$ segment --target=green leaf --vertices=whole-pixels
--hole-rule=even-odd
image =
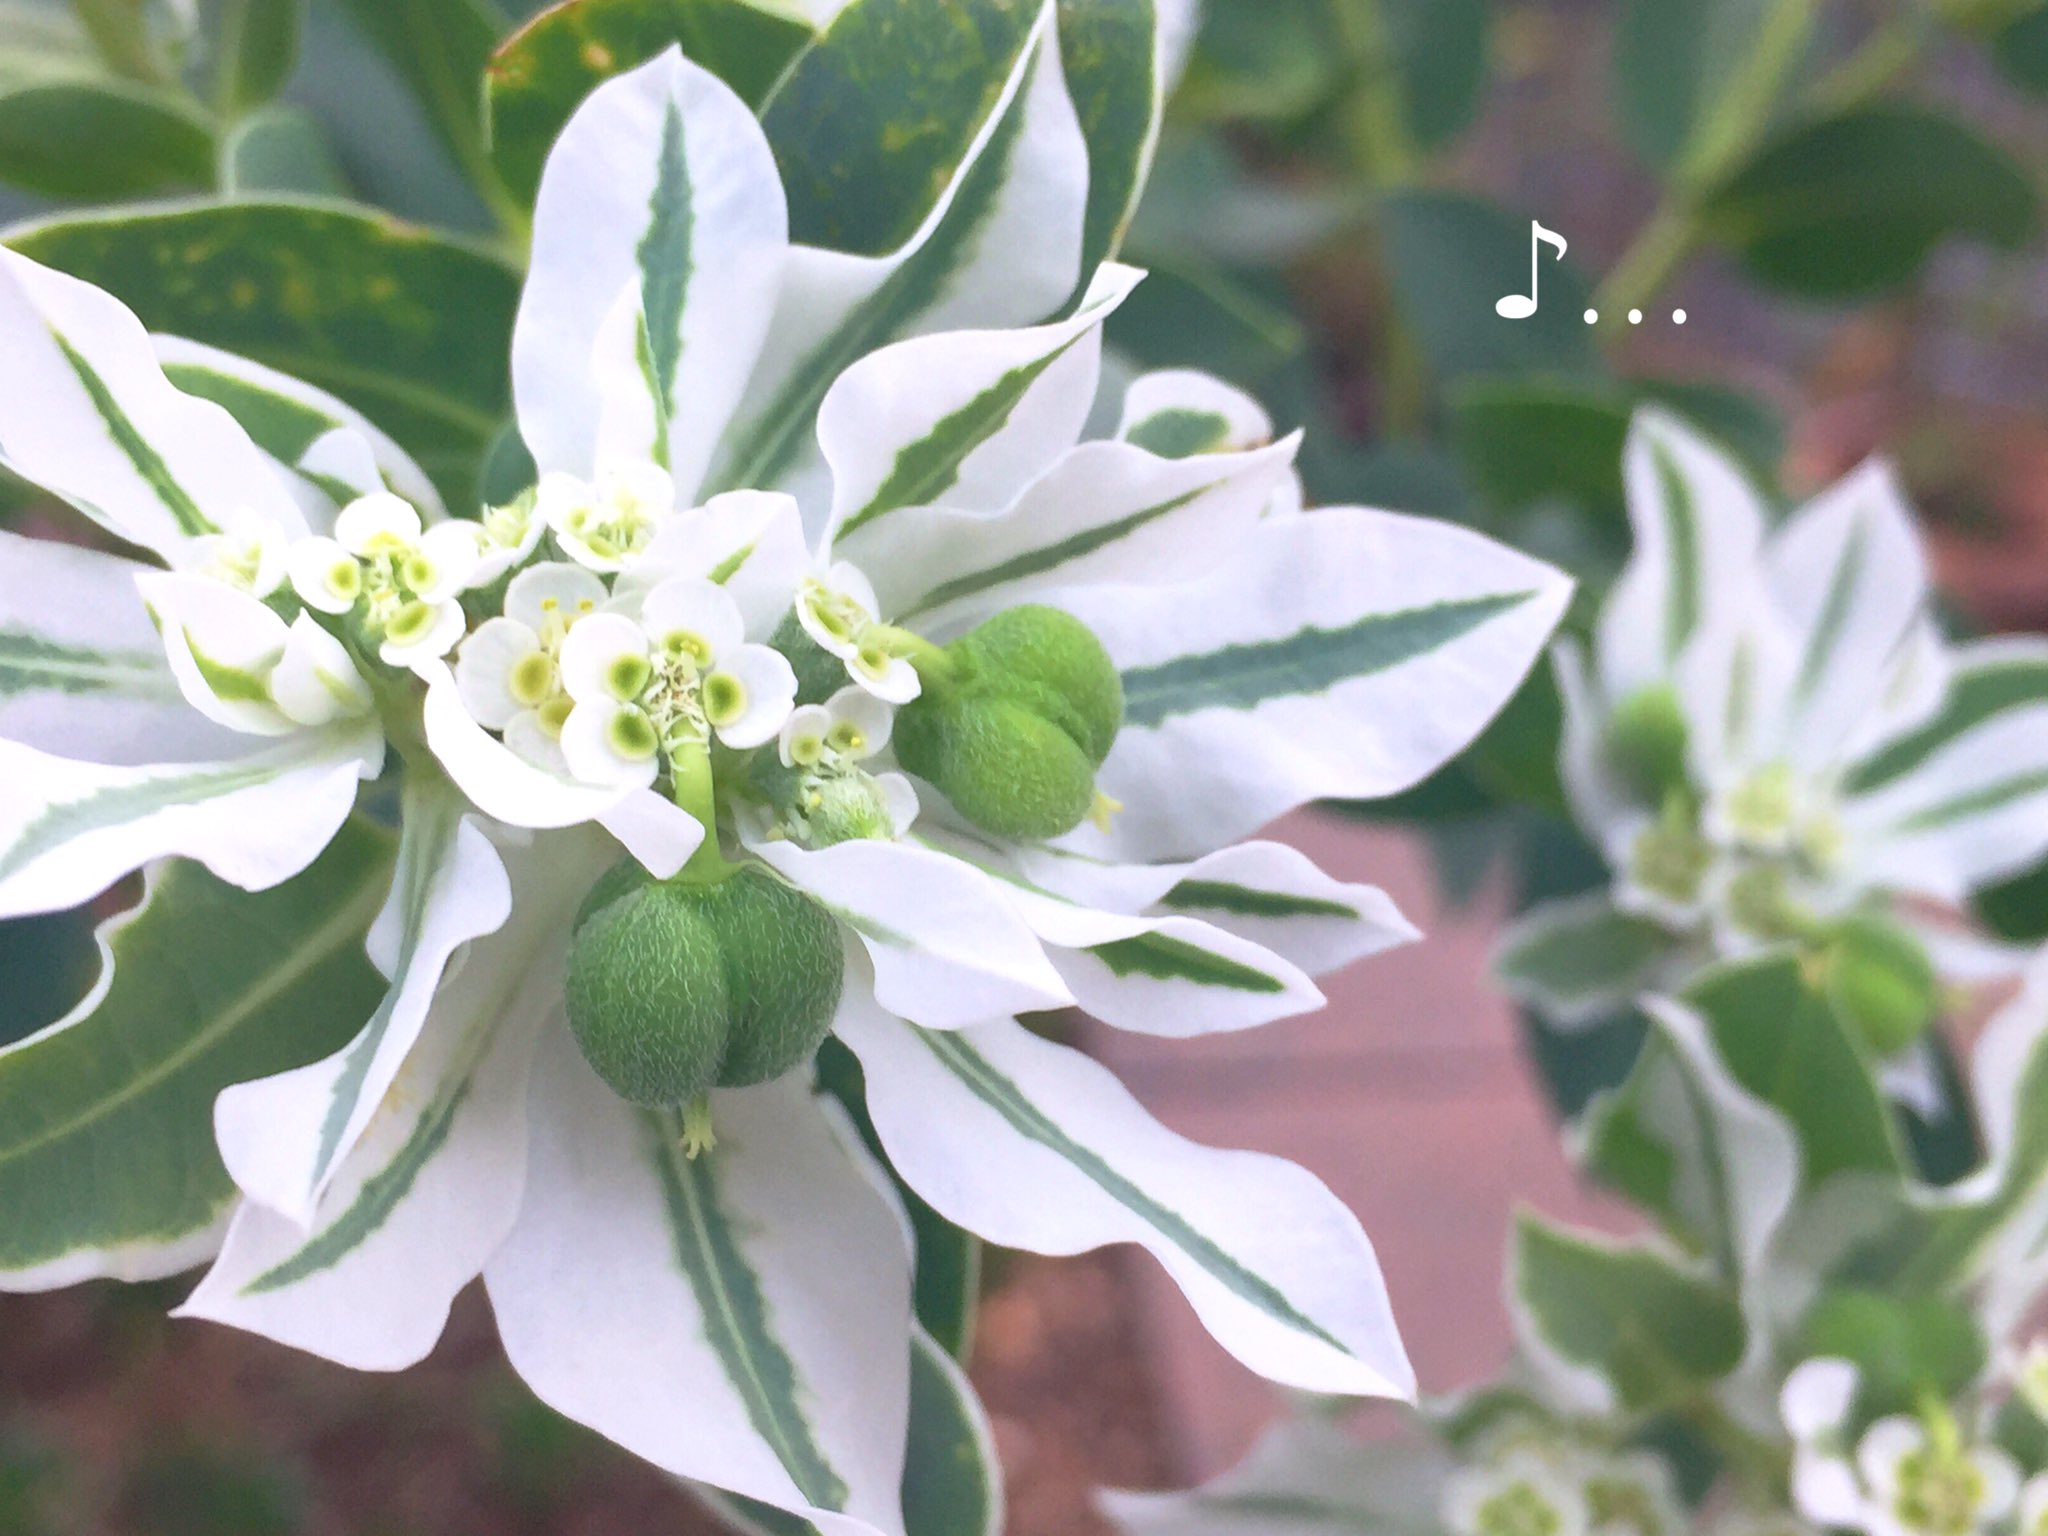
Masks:
[[[284,87],[296,65],[307,0],[223,0],[214,41],[217,75],[214,99],[225,112],[233,116],[271,101]]]
[[[243,202],[108,214],[46,223],[15,232],[10,242],[26,255],[107,289],[128,304],[150,329],[198,340],[257,361],[334,393],[407,448],[457,509],[470,504],[481,459],[511,409],[506,360],[519,283],[512,269],[477,248],[346,205]]]
[[[1531,230],[1529,221],[1485,200],[1460,193],[1412,189],[1387,196],[1382,205],[1379,229],[1396,305],[1439,385],[1477,374],[1586,373],[1598,371],[1597,357],[1583,315],[1592,291],[1575,266],[1543,247],[1537,261],[1540,308],[1529,320],[1508,320],[1495,313],[1495,301],[1504,295],[1528,293],[1531,279]]]
[[[1682,999],[1704,1016],[1719,1054],[1737,1083],[1785,1116],[1799,1136],[1802,1156],[1802,1189],[1809,1192],[1835,1174],[1856,1169],[1894,1176],[1903,1168],[1898,1140],[1871,1065],[1821,993],[1809,984],[1798,955],[1782,951],[1708,968],[1686,988]]]
[[[0,974],[7,976],[7,986],[0,998],[0,1048],[15,1043],[64,1015],[87,990],[97,969],[97,953],[88,909],[77,909],[0,922]]]
[[[1708,235],[1736,249],[1758,280],[1801,297],[1839,302],[1898,286],[1914,276],[1938,245],[1950,238],[1974,238],[2013,251],[2025,246],[2039,224],[2039,200],[2026,170],[1962,122],[1915,107],[1883,104],[1802,125],[1778,136],[1702,201],[1698,215]]]
[[[805,21],[744,0],[567,0],[542,11],[501,45],[491,59],[485,87],[491,154],[506,187],[524,205],[532,205],[545,157],[570,114],[599,83],[642,64],[672,45],[732,87],[749,105],[758,108],[795,57],[816,35]]]
[[[53,1283],[95,1275],[160,1273],[204,1256],[193,1244],[223,1216],[236,1194],[214,1146],[211,1105],[221,1088],[317,1060],[346,1041],[373,1007],[384,983],[365,957],[363,941],[389,883],[390,844],[384,835],[357,824],[342,833],[311,869],[259,895],[229,887],[190,863],[175,863],[155,878],[140,907],[102,929],[106,976],[68,1022],[0,1052],[0,1193],[10,1217],[0,1229],[0,1270]]]
[[[1860,1371],[1854,1419],[1863,1425],[1888,1414],[1915,1412],[1929,1391],[1946,1401],[1974,1383],[1987,1364],[1987,1343],[1970,1312],[1957,1303],[1934,1297],[1903,1297],[1867,1291],[1843,1290],[1824,1294],[1804,1319],[1799,1353],[1804,1357],[1830,1356],[1851,1360]]]
[[[1656,923],[1616,910],[1602,893],[1545,905],[1533,909],[1507,933],[1492,965],[1504,990],[1562,1027],[1594,1023],[1627,1006],[1652,980],[1658,963],[1671,950],[1671,937]]]
[[[220,181],[222,193],[233,197],[254,198],[276,195],[305,195],[340,198],[349,195],[350,187],[316,118],[302,107],[275,105],[257,109],[240,119],[229,132],[220,154]]]
[[[1058,0],[1058,35],[1063,73],[1079,117],[1089,157],[1089,184],[1077,302],[1086,291],[1098,264],[1116,253],[1137,206],[1157,128],[1161,105],[1157,61],[1158,20],[1153,0]]]
[[[1475,117],[1485,84],[1490,8],[1486,0],[1382,0],[1382,22],[1399,77],[1402,108],[1409,136],[1417,148],[1428,150],[1443,145],[1469,127]]]
[[[962,1369],[943,1348],[920,1328],[913,1333],[909,1432],[903,1481],[903,1507],[905,1536],[998,1536],[1003,1526],[1004,1498],[1000,1464],[986,1417]],[[751,1536],[817,1536],[816,1528],[806,1521],[753,1500],[712,1490],[701,1490],[708,1501],[740,1531]]]
[[[1992,56],[2005,77],[2019,88],[2036,95],[2048,96],[2048,8],[2038,8],[2009,23],[1994,36],[1991,43]]]
[[[1615,115],[1628,146],[1652,168],[1675,168],[1696,136],[1713,117],[1748,62],[1773,9],[1781,7],[1781,0],[1626,0],[1614,29]]]
[[[212,184],[216,145],[210,123],[177,95],[148,85],[111,79],[44,79],[10,83],[0,89],[0,180],[44,196],[63,199],[115,200]]]
[[[1569,1363],[1596,1370],[1612,1384],[1624,1409],[1647,1412],[1681,1404],[1706,1393],[1741,1362],[1748,1331],[1737,1302],[1725,1291],[1645,1246],[1615,1246],[1569,1233],[1524,1214],[1517,1219],[1512,1292],[1543,1346]]]
[[[1220,0],[1204,7],[1201,30],[1175,97],[1176,116],[1208,121],[1248,119],[1265,122],[1283,122],[1301,118],[1325,102],[1343,83],[1345,60],[1344,36],[1326,0]]]
[[[792,241],[873,256],[894,251],[911,238],[967,161],[979,135],[1013,80],[1042,11],[1042,0],[960,0],[940,7],[923,0],[864,0],[841,11],[823,37],[796,61],[766,102],[761,118],[788,192]]]
[[[490,200],[496,191],[495,173],[486,145],[483,93],[485,73],[503,22],[489,0],[342,0],[343,9],[400,73],[424,109],[430,122],[471,182]]]
[[[1172,260],[1155,251],[1143,254],[1149,275],[1108,321],[1105,335],[1111,344],[1142,364],[1159,367],[1178,366],[1204,369],[1247,389],[1260,390],[1274,377],[1307,363],[1307,338],[1277,280],[1256,281],[1231,274],[1196,259]]]

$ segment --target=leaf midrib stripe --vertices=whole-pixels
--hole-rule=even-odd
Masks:
[[[183,534],[196,537],[219,531],[177,479],[167,463],[136,426],[90,361],[74,348],[64,335],[51,327],[48,332],[73,371],[114,444]]]
[[[123,692],[131,695],[174,698],[175,689],[163,673],[160,654],[126,651],[98,651],[51,640],[28,632],[0,630],[0,697],[48,689],[69,693]]]
[[[1675,659],[1699,623],[1699,568],[1698,531],[1690,485],[1667,450],[1660,445],[1654,449],[1655,465],[1669,511],[1667,526],[1670,592],[1664,639],[1666,661]]]
[[[1831,576],[1828,590],[1812,636],[1804,656],[1795,689],[1797,698],[1803,703],[1809,701],[1832,659],[1847,619],[1850,600],[1860,579],[1866,551],[1866,527],[1860,520],[1854,527]]]
[[[81,815],[96,802],[139,800],[147,815],[172,803],[190,804],[217,799],[275,779],[304,763],[282,766],[274,758],[238,768],[219,769],[211,773],[182,775],[170,774],[103,786],[82,796],[50,805],[26,824],[10,844],[0,850],[0,882],[10,879],[42,858],[67,839],[123,824],[120,814],[110,821]],[[150,795],[146,792],[164,785],[180,786],[175,796]]]
[[[383,898],[375,869],[363,878],[363,892],[257,979],[235,1004],[159,1062],[130,1080],[120,1091],[94,1103],[85,1112],[44,1130],[31,1140],[0,1148],[0,1165],[10,1162],[72,1135],[142,1095],[202,1055],[261,1008],[285,993],[327,960],[339,943],[364,931]]]
[[[1179,1214],[1161,1204],[1110,1166],[1099,1154],[1074,1140],[1049,1119],[1006,1077],[956,1034],[910,1027],[912,1034],[951,1072],[1020,1134],[1060,1155],[1117,1202],[1173,1242],[1234,1295],[1275,1320],[1339,1351],[1347,1358],[1357,1359],[1352,1349],[1297,1308],[1271,1282],[1249,1270]]]

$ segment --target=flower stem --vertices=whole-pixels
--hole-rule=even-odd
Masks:
[[[670,751],[671,797],[676,804],[696,818],[705,831],[701,842],[675,878],[686,884],[713,885],[735,872],[735,868],[723,855],[718,832],[714,778],[708,741],[682,744]]]

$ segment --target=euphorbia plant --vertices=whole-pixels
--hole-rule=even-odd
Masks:
[[[431,1349],[455,1292],[482,1274],[510,1360],[542,1398],[667,1468],[840,1531],[897,1531],[913,1358],[912,1254],[892,1173],[946,1219],[1007,1245],[1060,1254],[1130,1240],[1156,1253],[1224,1346],[1273,1379],[1326,1393],[1406,1395],[1413,1385],[1365,1235],[1313,1177],[1273,1159],[1197,1148],[1155,1125],[1103,1070],[1015,1017],[1078,1004],[1113,1026],[1178,1036],[1247,1027],[1318,1006],[1312,977],[1412,935],[1385,897],[1248,834],[1309,798],[1393,793],[1455,754],[1514,691],[1562,613],[1569,586],[1554,570],[1458,529],[1356,508],[1302,512],[1286,487],[1293,446],[1214,381],[1163,375],[1134,388],[1114,437],[1080,441],[1098,386],[1099,324],[1140,275],[1104,261],[1150,135],[1077,115],[1057,13],[1033,8],[974,140],[925,218],[885,257],[791,241],[786,187],[832,167],[779,164],[746,103],[673,49],[600,85],[568,120],[542,174],[510,366],[531,484],[457,518],[398,447],[334,397],[222,352],[150,335],[111,297],[14,254],[0,255],[0,459],[140,552],[140,559],[8,537],[3,621],[24,664],[5,672],[0,915],[49,911],[145,869],[144,901],[106,931],[107,975],[73,1014],[0,1055],[0,1178],[18,1211],[0,1253],[14,1287],[214,1265],[184,1308],[366,1368],[399,1368]],[[781,85],[797,92],[893,61],[873,4],[850,7]],[[818,1056],[840,1083],[857,1059],[873,1147],[812,1072]]]

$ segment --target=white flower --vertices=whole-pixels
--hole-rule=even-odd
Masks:
[[[2048,1423],[2048,1338],[2036,1338],[2030,1342],[2020,1357],[2013,1372],[2014,1392],[2036,1418]]]
[[[476,529],[479,557],[469,585],[473,588],[487,588],[530,561],[549,527],[537,504],[537,493],[526,493],[505,504],[485,507]]]
[[[1821,1357],[1805,1361],[1788,1374],[1780,1394],[1780,1415],[1794,1442],[1792,1493],[1795,1506],[1808,1518],[1825,1525],[1853,1525],[1860,1519],[1864,1505],[1862,1489],[1849,1455],[1846,1428],[1860,1380],[1855,1364],[1839,1358]]]
[[[1511,1451],[1493,1465],[1460,1469],[1446,1482],[1442,1504],[1442,1520],[1455,1536],[1588,1536],[1593,1529],[1585,1493],[1568,1471],[1553,1460],[1531,1451]]]
[[[559,471],[543,474],[536,489],[535,511],[571,559],[591,570],[606,573],[620,572],[653,541],[661,527],[675,512],[675,490],[670,474],[657,463],[633,462],[609,466],[591,483]]]
[[[1566,712],[1560,765],[1575,818],[1615,873],[1606,912],[1580,910],[1569,924],[1540,908],[1504,944],[1500,966],[1508,987],[1563,1027],[1598,1017],[1642,990],[1670,990],[1705,960],[1788,940],[1821,944],[1842,916],[1887,901],[1960,907],[1972,891],[2035,863],[2048,848],[2048,695],[2029,680],[2041,671],[2042,641],[2005,639],[1950,646],[1938,635],[1919,536],[1895,480],[1881,465],[1862,468],[1772,529],[1743,469],[1665,413],[1643,410],[1631,429],[1624,464],[1635,550],[1602,609],[1590,658],[1563,644],[1554,658]],[[1661,952],[1646,966],[1639,936],[1605,946],[1618,965],[1559,988],[1548,954],[1569,945],[1585,953],[1594,926],[1618,933],[1640,919],[1666,929]]]
[[[332,538],[314,537],[299,541],[289,552],[288,565],[294,590],[309,607],[328,615],[345,616],[364,603],[368,631],[378,641],[380,659],[391,667],[414,668],[448,654],[468,627],[459,598],[476,573],[481,554],[474,525],[447,521],[424,529],[418,509],[394,493],[379,492],[353,500],[337,517]]]
[[[1860,1526],[1872,1536],[1976,1536],[2012,1513],[2019,1491],[2020,1473],[2011,1458],[1996,1447],[1963,1445],[1953,1422],[1942,1419],[1932,1426],[1913,1417],[1895,1416],[1879,1420],[1866,1431],[1857,1448],[1856,1463],[1868,1491],[1868,1503]]]
[[[890,706],[858,687],[839,690],[823,705],[805,705],[793,711],[780,731],[778,751],[784,766],[810,768],[832,759],[855,763],[875,757],[888,747],[894,712]]]
[[[2016,1536],[2048,1536],[2048,1473],[2038,1473],[2025,1481],[2021,1488],[2017,1502],[2015,1528]]]
[[[910,661],[890,648],[890,630],[877,619],[874,585],[851,562],[837,561],[821,576],[807,578],[797,594],[796,612],[803,629],[816,644],[845,663],[848,675],[857,685],[889,704],[904,704],[920,696],[921,679]]]
[[[228,584],[259,600],[270,597],[286,580],[291,541],[285,528],[265,522],[246,535],[209,534],[190,540],[179,568]]]
[[[454,672],[463,703],[479,724],[502,735],[507,746],[533,765],[561,773],[569,772],[558,743],[571,701],[560,680],[559,655],[569,628],[607,602],[608,595],[600,579],[577,565],[547,562],[521,571],[507,586],[503,614],[486,620],[462,644]]]

